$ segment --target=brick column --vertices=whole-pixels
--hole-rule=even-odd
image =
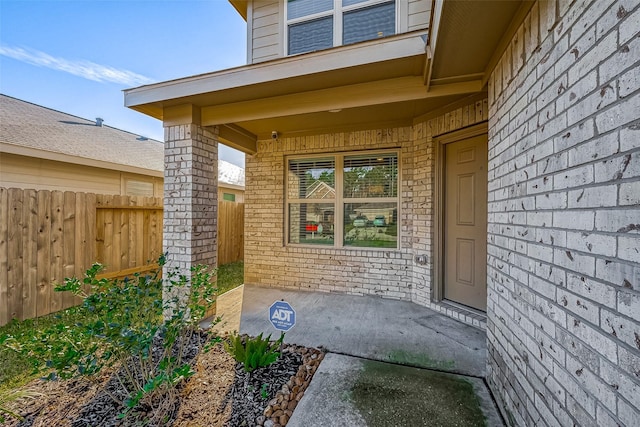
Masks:
[[[178,268],[180,273],[190,279],[192,266],[203,264],[215,268],[217,264],[218,144],[217,133],[193,123],[188,124],[168,125],[165,121],[165,139],[164,204],[163,247],[167,255],[167,262],[164,267],[163,276],[167,280],[168,272]],[[175,294],[169,293],[165,283],[164,301],[173,298]],[[184,298],[187,293],[183,293],[179,298]]]

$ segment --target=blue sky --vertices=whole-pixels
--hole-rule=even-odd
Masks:
[[[4,94],[91,120],[101,116],[108,125],[159,140],[164,140],[161,122],[124,107],[122,90],[153,82],[162,81],[238,66],[246,63],[246,23],[226,0],[174,1],[143,0],[63,1],[0,0],[0,92]],[[244,155],[234,150],[221,148],[219,157],[244,167]]]

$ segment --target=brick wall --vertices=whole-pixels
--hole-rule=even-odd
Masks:
[[[257,155],[246,157],[245,270],[245,282],[257,285],[365,295],[379,295],[384,297],[414,301],[423,305],[430,305],[432,273],[431,262],[433,234],[433,180],[434,162],[433,137],[487,120],[488,112],[487,100],[471,100],[465,105],[459,106],[444,114],[423,120],[413,126],[385,129],[358,131],[259,141]],[[339,249],[285,245],[284,215],[285,211],[284,202],[285,156],[290,155],[344,152],[398,147],[401,158],[400,209],[399,215],[400,250]],[[429,264],[422,266],[414,262],[415,255],[428,255]]]
[[[283,287],[321,291],[334,291],[357,295],[372,294],[407,300],[411,300],[411,276],[412,260],[409,235],[401,230],[400,250],[334,249],[285,245],[284,214],[284,172],[286,155],[329,153],[373,149],[400,148],[402,159],[401,173],[405,174],[410,157],[403,154],[413,145],[411,127],[341,133],[258,141],[258,154],[246,157],[245,186],[245,282],[264,286]],[[401,211],[403,228],[406,224],[405,213]],[[402,192],[407,185],[402,183]]]
[[[166,279],[168,269],[178,268],[182,274],[189,278],[191,265],[203,264],[217,267],[217,200],[218,162],[216,134],[196,124],[165,126],[164,212],[163,250],[168,253],[164,274]]]
[[[640,99],[640,2],[607,0],[575,1],[538,1],[523,22],[491,76],[489,84],[489,152],[488,297],[489,384],[505,410],[509,423],[521,425],[638,425],[640,418]]]

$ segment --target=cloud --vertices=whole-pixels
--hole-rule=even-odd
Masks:
[[[155,81],[145,76],[126,70],[106,66],[83,60],[70,60],[54,57],[48,54],[32,49],[25,49],[17,47],[0,46],[0,55],[12,58],[32,65],[50,68],[56,70],[65,72],[90,80],[100,82],[109,82],[118,83],[130,86],[149,84]]]

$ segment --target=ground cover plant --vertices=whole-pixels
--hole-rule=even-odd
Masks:
[[[0,344],[15,351],[27,360],[34,373],[46,373],[49,379],[64,379],[81,376],[92,377],[105,368],[114,368],[113,380],[118,386],[104,391],[120,411],[121,418],[132,412],[153,413],[153,418],[144,421],[154,423],[165,423],[175,401],[176,387],[193,374],[190,363],[209,339],[208,334],[198,330],[198,324],[214,302],[215,286],[212,280],[214,273],[203,266],[192,267],[190,279],[174,270],[166,271],[163,300],[163,280],[160,273],[165,260],[161,257],[158,269],[148,274],[138,274],[120,281],[96,278],[103,266],[94,263],[83,279],[71,278],[55,289],[60,292],[70,292],[84,299],[72,324],[62,321],[49,323],[45,328],[21,329],[18,334],[0,336]],[[165,405],[165,411],[156,405]]]
[[[245,371],[249,373],[253,372],[257,368],[269,366],[277,360],[281,353],[279,351],[284,339],[284,333],[282,333],[279,339],[275,342],[271,342],[271,334],[264,339],[262,333],[256,337],[242,336],[238,335],[232,336],[224,343],[224,347],[227,352],[232,355],[237,362],[242,364]]]

